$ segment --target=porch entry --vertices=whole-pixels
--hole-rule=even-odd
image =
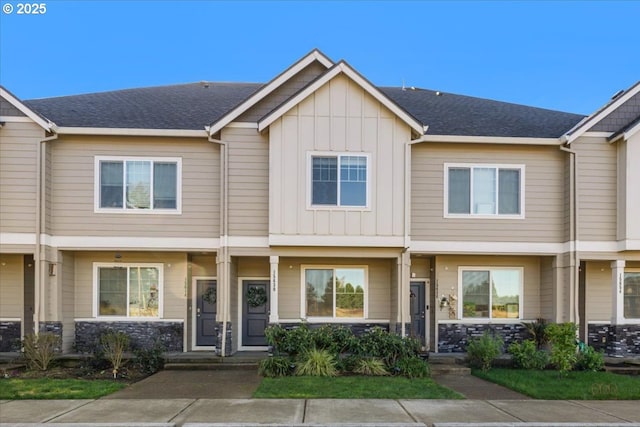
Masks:
[[[428,334],[429,308],[426,297],[428,294],[427,290],[428,284],[424,281],[412,281],[410,284],[410,301],[411,323],[410,336],[411,336],[419,340],[424,347],[429,348]]]
[[[35,284],[35,264],[33,255],[25,255],[23,258],[23,275],[24,279],[23,294],[23,299],[24,303],[23,308],[23,327],[22,336],[34,333],[34,310],[35,302],[34,304]]]
[[[195,340],[195,346],[212,347],[217,345],[216,311],[217,289],[217,285],[216,280],[210,279],[197,279],[196,284],[195,325],[196,323],[195,331],[196,335]]]
[[[264,332],[269,322],[269,294],[270,292],[268,280],[242,280],[242,346],[266,346],[267,344]]]

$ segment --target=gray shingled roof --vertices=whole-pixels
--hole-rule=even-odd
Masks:
[[[209,83],[207,88],[201,83],[134,89],[24,101],[26,105],[60,126],[70,127],[133,128],[162,129],[202,129],[220,118],[259,89],[262,84],[238,83]],[[508,103],[447,93],[438,96],[434,91],[419,89],[414,90],[390,87],[379,88],[388,97],[425,125],[429,126],[428,134],[435,135],[491,136],[512,137],[560,137],[585,116]]]
[[[247,83],[201,83],[195,83],[123,90],[23,101],[27,106],[43,115],[60,127],[132,128],[151,129],[175,129],[202,130],[232,109],[260,88],[263,84]]]

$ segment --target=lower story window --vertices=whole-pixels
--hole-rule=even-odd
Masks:
[[[523,272],[522,268],[491,268],[461,267],[459,271],[459,281],[462,291],[462,318],[505,319],[521,319],[521,304],[523,281],[522,283]]]
[[[365,318],[366,268],[359,268],[345,267],[343,268],[304,268],[305,296],[305,312],[307,317],[330,318]]]
[[[629,319],[636,319],[640,318],[640,272],[625,272],[624,277],[624,318]]]
[[[151,265],[147,264],[141,265],[118,265],[96,264],[95,268],[97,303],[97,316],[110,316],[139,318],[160,317],[161,306],[160,302],[162,279],[162,265]]]

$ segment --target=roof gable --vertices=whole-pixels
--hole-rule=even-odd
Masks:
[[[46,131],[50,131],[55,125],[51,122],[32,110],[28,107],[15,96],[7,90],[2,86],[0,86],[0,97],[6,100],[9,104],[40,126]]]
[[[237,118],[266,97],[314,62],[318,62],[326,68],[332,67],[333,63],[329,58],[317,49],[314,49],[273,79],[252,95],[220,118],[212,123],[209,128],[209,134],[213,135]]]
[[[357,84],[366,92],[387,108],[412,128],[417,135],[423,135],[425,132],[425,127],[421,123],[362,76],[344,61],[341,61],[326,72],[279,106],[258,121],[258,131],[262,132],[277,119],[297,105],[318,89],[326,84],[337,76],[343,74],[345,75]]]
[[[585,133],[594,127],[621,108],[640,93],[640,80],[633,85],[633,86],[612,98],[609,102],[568,131],[564,136],[568,145],[570,144]],[[640,102],[637,109],[640,110]]]

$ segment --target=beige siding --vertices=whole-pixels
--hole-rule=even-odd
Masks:
[[[177,253],[150,253],[122,252],[120,262],[125,263],[163,263],[164,271],[163,296],[164,310],[163,319],[186,319],[187,314],[186,310],[187,264],[187,258],[185,254]],[[98,297],[94,295],[93,287],[94,285],[93,268],[93,262],[114,263],[114,252],[75,252],[75,269],[74,273],[75,279],[75,308],[76,318],[89,318],[93,317],[94,300]]]
[[[619,167],[619,170],[625,170],[626,176],[619,178],[621,195],[625,196],[619,199],[619,209],[624,213],[620,218],[624,226],[624,233],[619,235],[619,239],[624,239],[640,241],[640,209],[640,177],[640,132],[634,135],[627,141],[619,143],[624,150],[626,155],[622,158],[624,167]]]
[[[324,66],[318,62],[313,62],[274,91],[265,98],[252,107],[236,119],[236,121],[243,122],[256,122],[268,113],[284,102],[326,70]]]
[[[404,144],[410,140],[410,128],[347,77],[339,76],[319,89],[271,125],[269,132],[271,164],[270,182],[271,207],[269,225],[269,231],[271,235],[366,236],[404,236]],[[310,157],[311,152],[364,153],[370,155],[369,172],[369,209],[340,208],[330,209],[318,209],[307,207],[310,202]]]
[[[238,265],[238,276],[241,278],[262,278],[269,279],[270,275],[270,262],[268,257],[243,257],[238,259],[237,263]]]
[[[555,147],[422,143],[412,146],[412,168],[411,190],[412,227],[411,234],[413,240],[448,241],[493,241],[516,242],[564,242],[565,208],[564,178],[563,171],[564,157],[562,152]],[[444,200],[447,195],[444,192],[444,163],[495,164],[525,164],[525,219],[476,219],[444,218]]]
[[[389,320],[391,313],[391,305],[390,301],[394,278],[392,276],[393,264],[396,260],[382,259],[378,260],[351,258],[353,259],[335,258],[289,258],[281,257],[279,267],[279,289],[278,293],[279,315],[280,319],[292,320],[301,318],[301,314],[302,266],[338,266],[342,265],[355,266],[368,266],[368,285],[366,297],[368,301],[368,320]]]
[[[554,278],[555,274],[554,261],[553,257],[541,257],[540,262],[540,317],[549,320],[554,319],[555,293]]]
[[[229,222],[229,235],[234,236],[256,236],[266,237],[268,232],[269,186],[269,157],[267,137],[258,133],[255,129],[225,128],[222,133],[222,139],[228,143],[229,155],[229,192],[228,196]]]
[[[37,146],[44,137],[44,130],[34,123],[19,123],[9,122],[0,128],[0,232],[7,233],[35,233],[36,208],[37,162]]]
[[[24,274],[24,259],[23,255],[0,254],[0,319],[7,318],[23,318],[23,296]]]
[[[61,303],[63,330],[63,351],[68,352],[72,351],[72,345],[75,339],[75,324],[74,320],[75,316],[74,308],[75,294],[75,258],[73,252],[65,252],[62,256],[62,263],[59,267],[61,271],[62,289],[62,299]]]
[[[125,138],[116,137],[104,138],[85,138],[61,139],[56,142],[52,157],[52,230],[56,235],[79,236],[118,236],[208,238],[219,236],[220,163],[218,146],[205,140],[181,139]],[[182,215],[170,214],[94,213],[94,168],[95,156],[181,157],[182,161]]]
[[[520,299],[523,307],[523,319],[528,320],[535,319],[541,316],[540,296],[541,292],[540,285],[540,257],[530,257],[482,256],[437,256],[436,261],[436,297],[439,298],[443,295],[447,296],[451,294],[458,298],[458,303],[462,306],[460,284],[458,283],[459,273],[459,267],[477,266],[482,267],[523,267],[523,294]],[[450,320],[447,310],[436,310],[436,321]],[[457,309],[458,320],[462,317],[462,313]],[[495,319],[493,323],[498,323],[503,319]]]
[[[588,261],[586,265],[586,317],[585,321],[599,321],[608,322],[611,320],[612,306],[612,272],[610,267],[611,261]]]
[[[608,143],[605,138],[596,138],[582,137],[572,144],[572,148],[578,152],[578,177],[579,219],[579,241],[611,241],[616,240],[617,228],[616,224],[617,212],[616,206],[617,160],[616,146]]]
[[[191,268],[191,273],[192,277],[217,277],[217,267],[215,253],[210,255],[195,255],[192,257]]]

